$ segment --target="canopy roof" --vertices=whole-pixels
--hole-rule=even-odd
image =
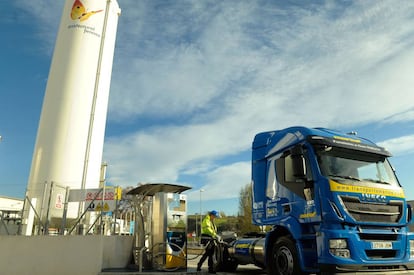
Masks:
[[[149,184],[144,184],[137,187],[127,192],[127,195],[136,195],[153,196],[157,193],[163,192],[170,193],[181,193],[187,190],[191,189],[191,187],[179,185],[164,183],[153,183]]]

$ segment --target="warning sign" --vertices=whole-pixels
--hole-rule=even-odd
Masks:
[[[70,190],[69,195],[68,202],[75,202],[84,201],[88,211],[100,211],[107,212],[116,210],[116,205],[121,196],[122,192],[122,188],[110,186],[106,186],[105,188],[93,189],[74,189]]]
[[[93,201],[95,202],[91,202],[88,206],[88,211],[101,211],[106,212],[113,211],[115,210],[116,202],[114,201]]]

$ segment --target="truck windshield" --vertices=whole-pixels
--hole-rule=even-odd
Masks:
[[[380,184],[384,184],[394,186],[399,186],[398,180],[396,178],[392,168],[387,160],[384,156],[360,152],[347,149],[332,147],[326,147],[323,149],[318,150],[318,161],[321,172],[324,176],[328,177],[340,182],[346,181],[349,184],[361,184],[362,181],[365,184],[373,183]]]

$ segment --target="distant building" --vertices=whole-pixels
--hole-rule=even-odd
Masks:
[[[0,196],[0,235],[16,235],[18,232],[19,226],[21,222],[21,215],[23,207],[23,199],[12,198],[3,196]]]

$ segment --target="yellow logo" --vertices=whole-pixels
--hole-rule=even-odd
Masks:
[[[86,20],[91,16],[95,14],[103,11],[104,10],[90,11],[88,12],[85,7],[80,0],[75,0],[74,4],[73,4],[71,12],[71,16],[72,20],[80,20],[81,22]]]
[[[310,213],[305,213],[300,215],[300,218],[311,218],[316,216],[316,212],[312,212]]]
[[[250,244],[248,243],[239,243],[237,244],[236,244],[235,248],[244,249],[245,248],[249,248],[250,246]]]
[[[377,188],[373,187],[357,186],[351,185],[341,184],[332,180],[329,181],[331,191],[342,192],[356,193],[365,194],[370,194],[388,196],[396,197],[401,198],[405,198],[404,192],[401,188],[389,189]]]
[[[361,143],[361,141],[357,139],[355,139],[344,137],[339,136],[335,136],[332,138],[339,140],[352,142],[357,143]]]

